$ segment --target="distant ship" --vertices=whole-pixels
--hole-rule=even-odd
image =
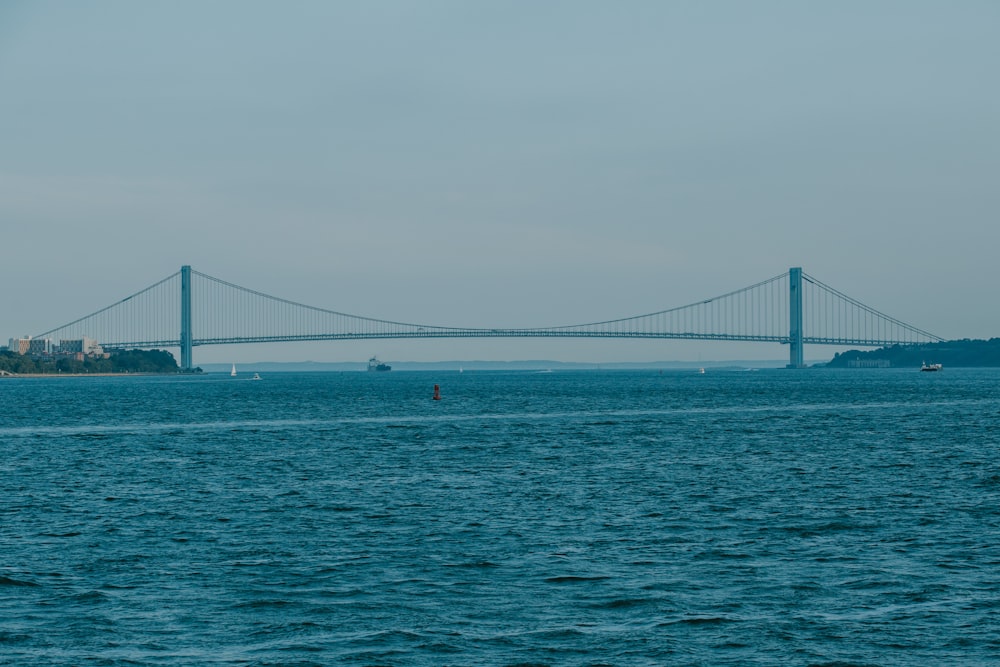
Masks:
[[[377,371],[382,372],[391,370],[391,366],[381,362],[375,357],[372,357],[368,363],[368,372]]]
[[[920,369],[923,372],[931,372],[940,371],[944,366],[940,363],[930,364],[923,363]]]

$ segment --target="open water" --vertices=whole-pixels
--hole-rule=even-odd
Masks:
[[[709,371],[693,372],[457,372],[268,374],[259,383],[229,376],[0,379],[0,665],[1000,665],[1000,370]],[[430,401],[434,383],[441,384],[442,401]]]

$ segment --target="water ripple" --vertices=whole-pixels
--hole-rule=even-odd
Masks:
[[[0,384],[8,404],[58,405],[60,410],[10,415],[1,424],[0,531],[0,662],[7,664],[275,665],[280,664],[436,665],[803,664],[830,665],[991,664],[1000,649],[1000,595],[995,587],[1000,556],[1000,396],[993,390],[1000,373],[954,371],[930,384],[917,373],[762,372],[697,377],[668,373],[466,374],[448,382],[445,401],[430,401],[427,374],[274,374],[254,385],[192,379],[174,383],[131,378],[101,383],[100,401],[86,382]]]

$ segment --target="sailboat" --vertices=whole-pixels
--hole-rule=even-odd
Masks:
[[[236,367],[233,363],[230,375],[233,377],[236,377],[237,375]]]

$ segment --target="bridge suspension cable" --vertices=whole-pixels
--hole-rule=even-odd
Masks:
[[[814,344],[854,345],[871,347],[941,341],[942,338],[878,311],[850,297],[803,272],[803,280],[806,285],[804,323],[805,327],[804,342]]]
[[[89,338],[96,339],[105,346],[115,348],[171,347],[179,345],[180,317],[179,302],[180,270],[163,279],[100,310],[53,329],[38,334],[33,338],[74,339]]]
[[[752,285],[712,298],[673,308],[635,316],[576,325],[520,330],[527,332],[538,332],[542,335],[571,336],[704,339],[711,340],[735,340],[769,342],[788,342],[788,272]]]
[[[417,337],[452,337],[478,330],[407,323],[354,315],[304,304],[273,296],[219,279],[197,271],[192,271],[192,275],[198,278],[193,289],[193,318],[197,327],[192,340],[195,345],[259,342],[280,342],[302,340],[320,340]]]

